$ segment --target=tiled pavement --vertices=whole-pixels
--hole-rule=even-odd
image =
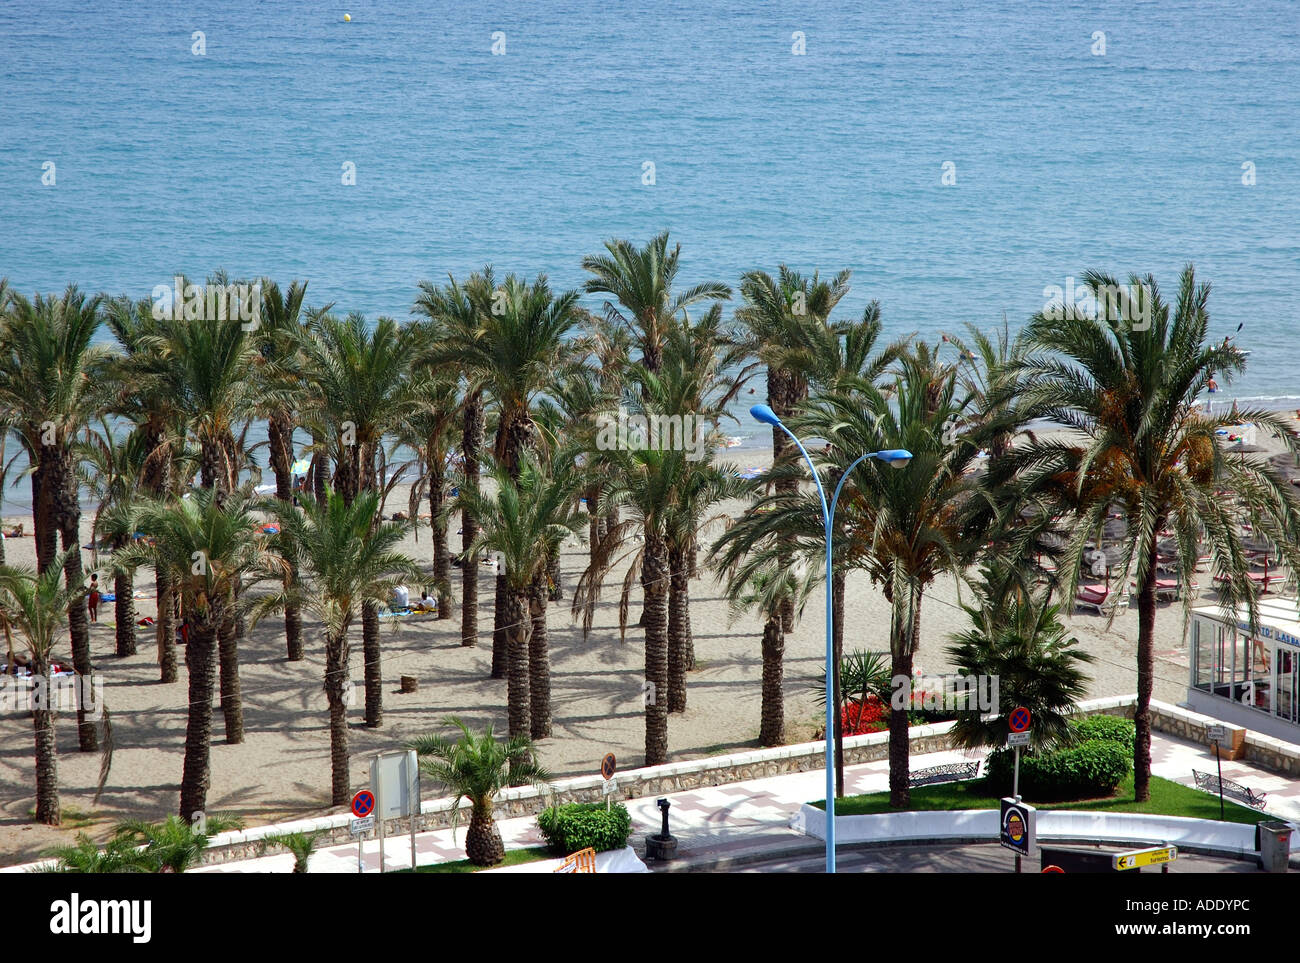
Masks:
[[[679,854],[705,860],[797,846],[808,838],[789,829],[790,819],[803,803],[824,796],[824,771],[816,770],[670,794],[670,829],[679,839]],[[1260,770],[1245,762],[1223,761],[1223,775],[1253,789],[1268,792],[1266,813],[1300,822],[1300,781]],[[1215,772],[1213,752],[1203,746],[1156,734],[1153,738],[1153,773],[1180,783],[1192,785],[1192,769]],[[463,859],[464,821],[456,831],[445,829],[421,833],[416,836],[416,858],[419,865]],[[849,767],[845,774],[847,794],[883,791],[889,785],[887,760]],[[310,865],[311,872],[358,873],[358,845],[344,844],[314,853]],[[625,802],[633,819],[633,843],[639,847],[641,836],[658,831],[662,818],[654,796]],[[542,842],[533,816],[500,820],[498,825],[507,849],[538,845]],[[282,872],[290,870],[293,857],[282,854],[204,867],[197,872]],[[389,837],[385,845],[385,867],[391,870],[411,867],[410,836]],[[912,757],[913,769],[972,759],[955,750]],[[369,839],[361,845],[365,873],[379,870],[379,843]]]

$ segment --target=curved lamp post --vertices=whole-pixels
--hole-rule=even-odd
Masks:
[[[857,465],[870,458],[875,458],[901,470],[912,458],[911,452],[902,449],[884,450],[864,454],[855,459],[841,475],[829,505],[821,481],[811,457],[801,442],[767,405],[759,404],[750,408],[750,414],[758,421],[778,428],[785,432],[799,449],[808,464],[820,498],[826,545],[826,575],[825,586],[826,608],[825,624],[826,644],[826,812],[827,816],[826,841],[826,871],[834,874],[836,870],[835,854],[834,715],[833,683],[834,677],[832,567],[833,519],[843,485]]]

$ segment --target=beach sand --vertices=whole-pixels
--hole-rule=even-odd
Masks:
[[[98,804],[92,802],[100,768],[100,755],[78,753],[74,714],[57,717],[58,774],[66,824],[58,829],[32,824],[34,767],[30,716],[13,710],[0,717],[0,863],[35,858],[54,846],[71,842],[78,828],[100,838],[122,817],[163,818],[178,807],[187,696],[184,666],[177,683],[159,684],[153,630],[140,628],[139,654],[122,659],[114,655],[113,604],[103,603],[90,635],[96,671],[104,680],[115,745],[110,775]],[[271,618],[256,627],[240,650],[246,742],[225,745],[220,711],[215,711],[208,812],[238,812],[248,825],[329,812],[330,767],[326,701],[322,690],[323,648],[314,624],[303,625],[308,657],[297,663],[286,661],[282,619]],[[575,541],[566,546],[562,557],[565,598],[549,610],[554,736],[540,743],[542,761],[557,776],[597,772],[604,753],[614,752],[623,771],[642,765],[644,740],[642,701],[643,649],[641,632],[633,626],[620,641],[617,625],[618,572],[610,579],[588,638],[570,616],[571,591],[587,561],[587,548]],[[460,646],[458,604],[447,621],[428,614],[383,621],[384,727],[368,730],[363,719],[359,622],[353,628],[351,665],[358,695],[351,731],[353,787],[365,787],[372,755],[439,728],[448,715],[506,730],[506,682],[490,679],[493,571],[484,565],[480,574],[479,646]],[[757,746],[761,681],[760,624],[751,614],[733,620],[719,583],[707,571],[691,585],[693,631],[699,666],[688,678],[688,709],[668,720],[671,759],[681,760]],[[819,592],[809,600],[802,620],[787,640],[785,667],[787,741],[811,740],[821,721],[815,690],[824,663],[823,598]],[[1094,658],[1090,696],[1129,694],[1136,690],[1137,607],[1130,607],[1111,622],[1081,609],[1069,621],[1071,630]],[[967,625],[951,578],[932,585],[923,605],[923,640],[916,659],[917,674],[948,672],[947,638]],[[850,574],[846,602],[845,649],[888,650],[889,606],[864,573]],[[1162,604],[1157,620],[1155,698],[1172,703],[1184,700],[1188,672],[1181,603]],[[432,568],[428,523],[406,540],[406,552]],[[9,563],[33,563],[34,541],[31,537],[6,541]],[[770,453],[738,449],[720,455],[740,466],[767,465]],[[411,695],[397,692],[400,675],[415,675],[420,689]],[[389,496],[389,512],[406,509],[404,491]],[[153,600],[139,600],[137,617],[155,614]],[[152,572],[138,577],[136,586],[152,594]],[[634,624],[640,612],[638,588],[630,617]],[[89,519],[83,515],[83,543],[89,543]],[[65,635],[55,657],[69,657]],[[1209,576],[1201,576],[1202,596],[1209,595]],[[453,518],[451,544],[460,547]],[[458,593],[460,570],[452,569]]]

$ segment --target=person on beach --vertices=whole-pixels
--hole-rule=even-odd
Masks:
[[[1218,385],[1214,378],[1212,377],[1208,379],[1207,388],[1208,392],[1212,393],[1216,393],[1218,390]]]
[[[97,622],[97,611],[100,600],[100,594],[97,573],[92,573],[91,577],[87,602],[90,620],[93,624]]]

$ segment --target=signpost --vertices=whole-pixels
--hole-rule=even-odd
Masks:
[[[1113,865],[1116,870],[1140,869],[1145,866],[1162,865],[1162,872],[1168,873],[1168,864],[1177,859],[1177,848],[1173,846],[1162,846],[1147,849],[1115,854],[1113,858]]]
[[[1019,808],[1030,815],[1007,811],[1007,799],[1003,799],[1002,844],[1016,851],[1015,872],[1021,873],[1023,855],[1032,855],[1034,842],[1033,837],[1033,808],[1021,804],[1019,790],[1019,763],[1021,747],[1030,744],[1030,730],[1032,726],[1032,714],[1028,708],[1021,706],[1014,709],[1008,717],[1009,734],[1006,744],[1014,750],[1013,797],[1011,797],[1012,809]],[[1007,823],[1009,819],[1020,825],[1027,848],[1021,848],[1017,839],[1009,834]]]
[[[370,775],[372,791],[379,819],[380,871],[384,873],[384,850],[385,846],[384,819],[410,818],[409,826],[412,869],[416,867],[416,819],[420,810],[420,788],[418,758],[415,750],[398,750],[377,755],[371,762]]]
[[[1000,802],[1000,844],[1016,853],[1016,872],[1021,872],[1021,857],[1034,855],[1036,851],[1036,809],[1012,797],[1003,797]]]
[[[1220,753],[1220,745],[1227,737],[1226,727],[1222,725],[1207,726],[1207,737],[1214,746],[1218,773],[1221,816],[1221,821],[1225,818],[1224,813],[1223,788],[1223,782]]]
[[[602,758],[601,769],[601,775],[605,781],[602,788],[606,803],[607,813],[611,807],[611,798],[617,787],[614,777],[616,770],[616,759],[614,753],[608,753]]]
[[[363,848],[363,841],[362,836],[373,827],[374,820],[372,814],[375,808],[375,796],[370,790],[360,790],[351,799],[351,811],[356,818],[351,822],[352,834],[358,838],[358,873],[364,873]],[[369,819],[369,826],[365,825]]]

